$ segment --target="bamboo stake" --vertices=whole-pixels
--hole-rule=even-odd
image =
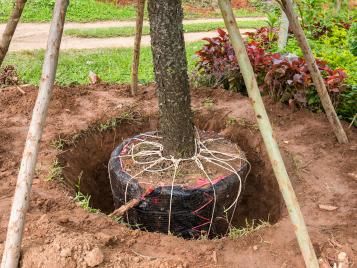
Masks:
[[[47,49],[44,61],[38,95],[34,109],[27,137],[16,185],[8,228],[4,251],[2,259],[1,268],[14,268],[18,267],[18,262],[20,254],[25,218],[29,203],[33,177],[37,160],[39,145],[45,123],[49,102],[52,94],[58,60],[59,52],[66,12],[69,0],[56,0],[54,11],[47,44]]]
[[[280,25],[279,29],[278,48],[279,50],[283,50],[286,46],[288,38],[289,22],[289,21],[286,15],[282,9],[281,11]]]
[[[136,30],[134,46],[133,58],[132,71],[132,75],[131,92],[132,96],[135,96],[137,91],[138,85],[138,72],[140,56],[140,48],[142,33],[144,14],[145,4],[145,0],[137,0],[137,11],[136,26]]]
[[[10,44],[19,21],[23,10],[27,0],[17,0],[13,11],[11,17],[10,17],[3,33],[2,38],[0,41],[0,68],[6,55]]]
[[[246,85],[248,93],[254,109],[260,131],[264,141],[268,154],[271,163],[291,219],[293,224],[297,239],[307,267],[312,268],[318,268],[318,263],[316,257],[299,205],[288,175],[277,143],[275,139],[271,125],[261,97],[253,69],[247,54],[244,43],[238,28],[236,22],[230,2],[230,0],[219,0],[220,8],[227,28],[230,35],[230,39],[237,57],[238,63]]]
[[[282,9],[288,18],[291,27],[302,51],[310,73],[313,81],[316,88],[327,117],[339,143],[348,143],[348,139],[346,134],[337,115],[333,106],[327,90],[323,79],[319,70],[312,52],[302,28],[300,24],[293,8],[292,0],[279,0],[279,5],[280,3]]]

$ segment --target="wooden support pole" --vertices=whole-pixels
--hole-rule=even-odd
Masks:
[[[140,57],[140,49],[142,33],[144,16],[145,2],[145,0],[137,0],[137,10],[136,27],[136,31],[134,45],[133,57],[132,70],[132,75],[131,92],[132,96],[135,96],[137,91],[138,85],[138,73]]]
[[[230,35],[230,39],[233,46],[248,93],[250,99],[253,106],[258,125],[265,144],[266,149],[282,194],[290,216],[298,242],[304,258],[307,267],[312,268],[319,268],[318,263],[298,202],[285,167],[278,145],[274,137],[273,131],[263,102],[260,93],[252,66],[249,59],[244,43],[238,28],[236,22],[230,2],[230,0],[219,0],[220,8],[227,28]]]
[[[27,0],[16,0],[16,2],[15,6],[6,26],[1,38],[0,43],[0,68],[6,55],[12,39],[18,23],[20,19],[25,5]]]
[[[29,203],[33,177],[37,160],[40,142],[47,114],[49,102],[52,94],[58,61],[59,51],[64,25],[66,10],[70,0],[56,0],[54,11],[47,44],[47,49],[44,61],[38,95],[33,112],[19,171],[8,227],[4,251],[2,259],[1,268],[14,268],[18,267],[18,261],[19,261],[25,218]]]
[[[278,42],[278,48],[279,50],[283,50],[286,46],[288,38],[289,25],[289,21],[286,15],[283,10],[281,10],[281,14],[279,31]]]
[[[339,143],[348,143],[348,139],[346,134],[336,113],[330,98],[323,79],[317,65],[314,57],[303,30],[300,24],[297,16],[293,8],[293,4],[291,0],[278,0],[279,4],[280,4],[282,9],[288,18],[290,25],[295,36],[302,51],[310,73],[315,86],[328,119],[337,139]]]
[[[340,12],[342,3],[341,4],[342,0],[335,0],[335,13],[337,16]]]

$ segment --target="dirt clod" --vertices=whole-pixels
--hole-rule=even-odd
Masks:
[[[104,260],[104,256],[102,251],[97,247],[94,248],[94,249],[86,253],[84,259],[88,265],[89,267],[93,267],[97,266],[103,262]]]

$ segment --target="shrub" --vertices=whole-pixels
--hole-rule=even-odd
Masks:
[[[343,4],[342,8],[338,14],[334,10],[334,3],[330,0],[299,0],[295,3],[297,3],[298,8],[302,22],[303,28],[305,28],[310,36],[316,39],[330,32],[332,27],[338,25],[347,29],[349,28],[353,19],[353,14],[350,13],[347,6]]]
[[[258,84],[262,91],[270,95],[274,100],[301,107],[307,107],[313,111],[317,111],[321,110],[321,104],[319,99],[306,63],[302,58],[295,56],[267,52],[259,42],[250,42],[246,44],[247,53],[257,77]],[[219,36],[212,38],[204,38],[207,42],[200,51],[196,52],[199,58],[197,65],[198,70],[205,75],[214,76],[217,85],[222,85],[227,89],[238,91],[245,92],[245,87],[243,81],[234,51],[230,43],[228,34],[225,31],[218,29]],[[345,87],[344,82],[346,78],[346,73],[341,69],[332,70],[324,61],[317,60],[318,67],[322,73],[325,84],[335,107],[339,106],[340,96]]]
[[[349,48],[351,52],[354,56],[357,56],[357,22],[354,22],[351,26],[348,33],[348,42]]]
[[[338,107],[337,108],[337,112],[340,117],[351,122],[353,121],[353,125],[357,128],[357,121],[355,117],[357,113],[357,104],[356,106],[357,100],[357,85],[350,85],[352,86],[348,86],[346,90],[341,94],[340,99],[340,103]]]
[[[272,44],[278,40],[278,28],[262,27],[258,29],[257,28],[256,32],[248,32],[247,34],[248,38],[248,42],[255,42],[257,43],[259,47],[266,49],[272,48]]]

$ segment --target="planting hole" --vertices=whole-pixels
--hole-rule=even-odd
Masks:
[[[62,168],[62,176],[66,185],[69,186],[71,192],[75,195],[79,192],[89,198],[89,206],[94,209],[98,209],[102,212],[108,214],[114,211],[114,202],[112,194],[108,172],[108,163],[112,152],[122,141],[139,133],[142,133],[156,128],[156,120],[144,120],[138,124],[123,123],[118,127],[101,131],[94,131],[78,135],[75,142],[58,155],[58,162]],[[252,166],[251,172],[247,178],[245,188],[242,199],[237,208],[237,212],[234,216],[232,223],[234,227],[245,227],[247,222],[258,221],[260,220],[274,223],[278,221],[281,215],[282,201],[281,196],[268,160],[260,157],[256,149],[256,144],[251,140],[253,136],[250,131],[233,127],[231,131],[225,134],[227,138],[239,144],[245,153]],[[222,129],[215,129],[217,133]],[[200,128],[205,129],[204,124]]]

